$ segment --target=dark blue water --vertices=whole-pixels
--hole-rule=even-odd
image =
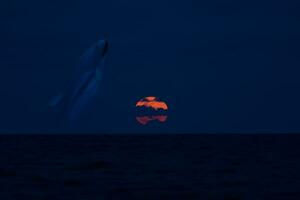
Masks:
[[[80,200],[136,200],[140,199],[185,200],[207,200],[296,200],[300,198],[299,186],[300,175],[299,171],[300,163],[299,158],[300,154],[299,147],[300,137],[296,135],[277,135],[176,135],[170,136],[165,135],[121,136],[95,136],[90,135],[82,136],[76,135],[62,136],[29,136],[0,136],[0,198],[7,200],[22,200],[26,199],[35,200],[45,199]]]
[[[99,103],[100,110],[89,127],[89,131],[122,132],[225,132],[295,132],[300,131],[299,119],[300,103],[299,54],[299,1],[254,0],[250,1],[224,0],[201,1],[191,0],[179,1],[156,0],[150,1],[105,1],[57,0],[45,1],[30,0],[26,1],[12,0],[1,3],[0,25],[1,29],[0,36],[0,128],[1,132],[48,132],[56,129],[51,117],[42,112],[51,97],[63,89],[67,84],[82,53],[105,32],[109,33],[109,39],[111,44],[103,84],[103,102]],[[135,122],[134,103],[144,96],[157,96],[169,103],[170,110],[168,122],[161,126],[141,127]]]

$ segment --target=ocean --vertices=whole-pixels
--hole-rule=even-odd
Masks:
[[[227,135],[204,134],[202,135],[80,135],[23,135],[19,136],[7,135],[0,136],[0,156],[1,160],[0,169],[0,198],[4,200],[45,199],[100,200],[168,199],[173,200],[177,199],[184,200],[190,199],[229,200],[296,200],[300,198],[299,186],[300,175],[299,170],[300,164],[299,135],[266,135],[262,134],[248,135],[231,134]]]

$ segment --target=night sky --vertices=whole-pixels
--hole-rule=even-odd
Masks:
[[[257,0],[248,1],[228,0],[208,0],[204,1],[192,0],[154,0],[148,1],[132,0],[124,1],[118,0],[108,1],[88,0],[40,0],[11,0],[0,3],[0,70],[0,132],[22,132],[51,131],[47,124],[52,124],[42,111],[51,97],[63,89],[70,79],[72,72],[83,52],[106,32],[109,34],[110,46],[103,83],[103,115],[96,126],[88,127],[93,131],[122,132],[140,131],[145,132],[168,132],[181,133],[214,132],[224,133],[231,132],[300,132],[300,67],[299,50],[300,26],[299,1]],[[149,126],[140,126],[135,122],[134,104],[144,96],[156,96],[167,102],[170,108],[167,122],[161,125]]]

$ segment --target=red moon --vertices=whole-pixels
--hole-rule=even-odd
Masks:
[[[155,110],[163,109],[164,110],[168,110],[168,108],[167,104],[163,101],[159,101],[157,97],[149,96],[150,97],[146,97],[140,100],[136,103],[136,107],[146,107],[151,108]]]
[[[148,96],[148,97],[143,98],[136,103],[136,106],[139,110],[141,114],[141,110],[139,109],[145,109],[149,111],[150,111],[151,114],[149,115],[141,115],[136,117],[136,119],[140,124],[145,125],[153,121],[156,121],[162,123],[166,121],[167,119],[167,115],[165,115],[165,110],[166,112],[168,110],[168,106],[166,102],[160,100],[156,97],[152,96]]]
[[[162,115],[158,116],[144,116],[136,117],[137,121],[142,124],[145,125],[152,121],[155,121],[156,120],[160,122],[165,122],[167,120],[167,116],[165,115]]]

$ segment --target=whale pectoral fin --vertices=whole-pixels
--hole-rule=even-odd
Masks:
[[[100,81],[102,77],[101,70],[97,68],[96,69],[96,81],[99,82]]]
[[[57,95],[50,100],[48,104],[49,107],[56,107],[60,104],[61,104],[64,98],[64,95],[62,94],[58,94],[60,95]]]

